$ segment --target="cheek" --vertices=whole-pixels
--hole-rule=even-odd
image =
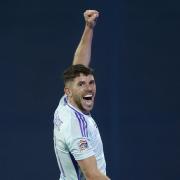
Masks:
[[[95,92],[96,90],[96,86],[95,84],[93,89],[94,89]]]
[[[83,89],[79,88],[74,88],[72,92],[73,96],[77,97],[76,98],[81,96],[83,91]]]

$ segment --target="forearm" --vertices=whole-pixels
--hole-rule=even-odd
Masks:
[[[109,180],[111,179],[102,173],[97,169],[96,171],[92,171],[88,173],[85,173],[86,179],[89,180]]]
[[[73,65],[78,64],[82,64],[86,66],[89,66],[91,58],[91,50],[93,34],[93,27],[89,27],[86,23],[84,31],[78,46],[75,52],[73,61]]]
[[[91,157],[81,160],[78,161],[78,163],[83,173],[86,178],[86,180],[110,180],[110,178],[109,178],[105,175],[97,168],[97,164],[95,156],[91,156]]]
[[[88,179],[86,180],[111,180],[106,176],[101,174],[100,176],[99,174],[99,176]]]
[[[82,64],[88,67],[90,63],[91,57],[91,53],[92,43],[94,27],[95,27],[97,18],[99,17],[99,12],[95,10],[87,10],[84,12],[85,26],[84,31],[82,35],[81,39],[77,48],[75,52],[73,61],[73,65],[78,64]]]

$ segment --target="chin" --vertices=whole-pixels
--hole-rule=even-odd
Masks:
[[[93,108],[94,107],[87,107],[89,108],[85,107],[83,108],[86,113],[90,113]]]
[[[82,112],[89,113],[91,113],[89,112],[93,109],[94,103],[93,102],[90,104],[89,105],[87,104],[83,101],[82,100],[79,104],[79,108]]]

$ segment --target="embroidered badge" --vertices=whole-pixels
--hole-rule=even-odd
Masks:
[[[80,151],[82,151],[88,148],[88,144],[86,140],[85,139],[81,139],[79,142],[79,147]]]

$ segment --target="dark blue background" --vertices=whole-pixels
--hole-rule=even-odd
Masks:
[[[178,155],[180,150],[179,143],[180,97],[180,19],[180,3],[176,1],[146,1],[138,0],[120,1],[116,0],[106,1],[60,1],[34,0],[28,1],[22,0],[10,1],[1,1],[0,8],[0,74],[1,90],[0,96],[1,100],[0,137],[0,180],[58,180],[59,172],[53,149],[53,114],[63,92],[63,85],[61,77],[62,72],[72,61],[73,54],[81,36],[84,26],[83,13],[85,9],[96,9],[100,11],[100,17],[95,30],[93,47],[92,66],[95,70],[97,85],[97,97],[93,114],[101,131],[107,163],[107,173],[114,180],[180,180],[179,171]]]

